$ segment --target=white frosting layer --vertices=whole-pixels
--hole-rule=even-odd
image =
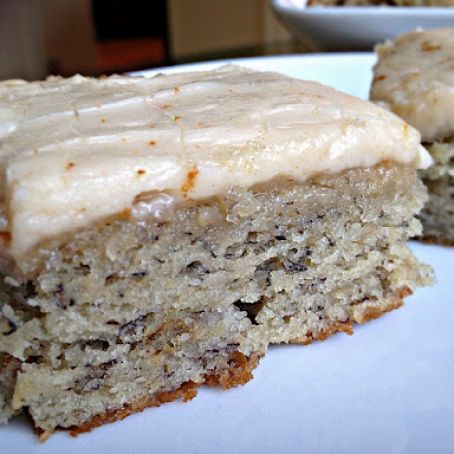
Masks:
[[[443,139],[454,134],[454,28],[409,32],[376,48],[379,56],[379,60],[375,68],[375,75],[371,93],[371,99],[383,102],[385,106],[406,120],[421,132],[423,141],[430,142]]]
[[[394,115],[369,103],[316,83],[292,79],[275,73],[250,71],[234,67],[225,67],[216,71],[188,73],[150,78],[112,77],[98,80],[76,76],[69,79],[51,78],[44,82],[7,81],[0,84],[0,162],[3,172],[1,187],[4,198],[7,231],[11,234],[9,253],[17,260],[41,240],[86,226],[100,219],[132,207],[142,193],[153,191],[165,191],[176,199],[200,199],[219,194],[235,185],[246,187],[283,175],[300,181],[320,172],[337,172],[348,168],[372,166],[383,160],[392,160],[425,168],[431,160],[419,144],[420,135]]]

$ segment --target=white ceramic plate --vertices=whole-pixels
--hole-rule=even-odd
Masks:
[[[272,0],[272,4],[275,11],[292,34],[302,42],[317,50],[327,50],[331,51],[340,50],[362,50],[371,49],[376,44],[404,32],[413,30],[419,27],[426,28],[454,27],[454,7],[436,7],[387,7],[383,6],[367,7],[306,7],[306,0]]]
[[[254,373],[255,378],[245,386],[231,390],[201,389],[196,399],[189,403],[176,402],[147,410],[75,438],[63,432],[56,433],[42,446],[24,417],[0,428],[0,453],[144,453],[300,453],[433,453],[452,452],[454,444],[454,249],[416,244],[410,246],[420,258],[435,268],[438,278],[437,286],[418,290],[414,296],[408,298],[404,307],[355,329],[354,336],[336,335],[325,341],[307,346],[277,346],[271,348]],[[371,77],[372,55],[321,56],[247,59],[238,62],[251,68],[277,70],[294,76],[318,80],[366,98]],[[210,63],[171,68],[163,72],[210,68],[220,63]]]

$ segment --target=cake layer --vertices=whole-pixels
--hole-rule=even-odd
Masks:
[[[219,382],[225,387],[243,383],[252,377],[250,370],[271,343],[310,342],[338,331],[351,332],[353,322],[362,323],[402,304],[402,298],[418,286],[430,283],[430,269],[418,262],[406,245],[407,238],[420,233],[420,224],[414,217],[428,197],[413,167],[387,163],[373,168],[347,170],[334,175],[320,175],[302,183],[280,179],[248,189],[237,187],[220,196],[202,201],[186,201],[177,208],[170,221],[149,216],[144,219],[117,219],[73,235],[64,243],[41,251],[44,262],[35,277],[22,283],[6,278],[0,297],[0,420],[26,409],[37,427],[48,434],[57,427],[86,429],[184,394],[178,390]]]
[[[7,81],[0,84],[0,162],[2,179],[0,189],[3,202],[2,231],[4,256],[12,256],[20,267],[27,251],[46,239],[89,226],[94,222],[133,208],[135,203],[154,191],[165,194],[165,205],[187,199],[204,199],[222,193],[232,186],[247,188],[283,175],[301,182],[319,173],[335,173],[346,169],[372,166],[386,159],[423,168],[430,163],[430,158],[420,146],[418,133],[395,116],[373,105],[316,83],[292,79],[275,73],[261,73],[233,67],[225,67],[215,71],[187,73],[149,78],[132,78],[116,76],[98,80],[77,76],[67,79],[53,77],[44,82]],[[162,198],[158,204],[141,205],[141,209],[152,213],[161,211]]]
[[[421,132],[423,142],[440,142],[454,134],[454,28],[447,28],[412,32],[403,34],[394,40],[376,47],[379,59],[374,70],[374,79],[371,91],[371,100],[383,102],[392,111],[404,119]]]

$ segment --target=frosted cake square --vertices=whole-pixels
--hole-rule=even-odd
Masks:
[[[269,344],[313,342],[339,331],[351,333],[353,324],[365,322],[401,305],[404,297],[417,287],[430,283],[430,269],[416,261],[405,240],[421,231],[416,217],[427,197],[416,171],[431,164],[417,132],[387,110],[313,82],[298,80],[274,73],[227,67],[218,70],[147,78],[111,77],[99,80],[77,76],[69,79],[51,78],[43,82],[6,81],[0,84],[2,287],[0,333],[0,413],[2,422],[25,410],[44,439],[58,427],[77,433],[176,398],[191,399],[202,384],[230,387],[247,382]]]
[[[436,29],[403,34],[393,41],[377,46],[378,60],[374,70],[374,79],[371,91],[371,99],[379,102],[397,114],[421,132],[423,142],[434,160],[434,165],[420,174],[429,191],[429,201],[420,215],[424,227],[422,239],[428,242],[433,242],[454,246],[454,29]]]

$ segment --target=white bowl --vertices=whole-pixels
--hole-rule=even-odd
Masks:
[[[307,7],[304,0],[271,0],[274,11],[294,36],[314,50],[326,50],[330,51],[347,50],[369,50],[377,43],[393,37],[403,32],[421,28],[454,27],[454,8],[408,7],[377,6],[373,7],[349,7],[345,6],[331,7]]]

